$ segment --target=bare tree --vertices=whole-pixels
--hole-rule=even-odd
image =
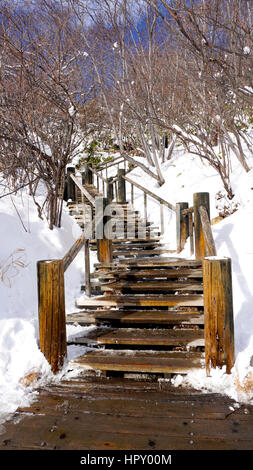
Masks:
[[[64,4],[41,0],[36,9],[28,10],[24,7],[14,14],[11,7],[2,8],[2,19],[0,39],[1,55],[1,64],[0,138],[0,144],[3,156],[1,164],[7,178],[11,175],[16,182],[18,177],[23,182],[30,181],[30,189],[35,198],[37,188],[32,185],[38,178],[44,183],[46,190],[44,205],[40,209],[40,216],[45,208],[50,228],[60,225],[61,219],[65,169],[79,150],[86,132],[83,126],[81,133],[81,110],[89,96],[90,92],[88,83],[84,83],[84,77],[88,72],[86,64],[88,58],[80,51],[70,11]]]

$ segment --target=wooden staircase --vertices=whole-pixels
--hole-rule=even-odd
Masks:
[[[151,223],[147,223],[131,205],[114,203],[116,211],[119,206],[123,209],[124,220],[117,222],[122,224],[122,238],[113,240],[113,263],[97,263],[92,278],[92,293],[99,294],[88,298],[84,296],[77,299],[76,304],[79,311],[67,316],[67,324],[75,323],[94,326],[87,334],[68,343],[86,345],[88,349],[84,355],[71,362],[70,367],[97,370],[105,374],[156,374],[164,376],[172,374],[184,374],[194,369],[205,367],[204,352],[204,330],[202,262],[174,257],[176,253],[165,248],[161,243],[159,230]],[[79,219],[79,203],[68,206],[80,224],[86,223]],[[98,194],[96,187],[88,188],[94,197]],[[90,242],[91,249],[96,249],[96,240]],[[140,227],[144,238],[138,238]],[[134,237],[128,238],[129,227]]]

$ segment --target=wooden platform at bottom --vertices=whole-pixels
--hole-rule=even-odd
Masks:
[[[149,451],[164,450],[253,450],[253,406],[237,403],[232,399],[217,394],[203,393],[195,390],[172,386],[169,381],[163,380],[154,382],[150,380],[142,381],[127,379],[97,377],[93,374],[66,381],[62,380],[60,384],[48,386],[38,391],[35,401],[30,407],[20,409],[13,415],[13,419],[4,425],[5,430],[0,434],[0,450],[145,450]]]

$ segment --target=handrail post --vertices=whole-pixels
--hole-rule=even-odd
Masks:
[[[109,220],[109,216],[104,216],[105,209],[109,203],[108,199],[103,197],[96,198],[95,213],[95,222],[96,225],[95,230],[95,236],[97,240],[97,253],[98,261],[102,263],[111,263],[113,258],[112,253],[112,242],[111,238],[106,238],[105,233],[105,225]]]
[[[179,253],[183,250],[186,243],[187,239],[189,236],[189,220],[188,215],[183,216],[182,213],[183,210],[188,209],[189,205],[187,202],[178,202],[180,203],[176,203],[176,227],[177,249],[177,253]]]
[[[89,243],[89,239],[85,239],[84,244],[85,263],[85,293],[89,298],[91,295],[91,291],[90,272],[90,258]]]
[[[64,363],[65,358],[67,354],[66,331],[65,302],[64,279],[64,264],[63,260],[42,260],[37,262],[38,294],[39,333],[39,337],[40,349],[51,366],[52,372],[56,373],[60,370]]]
[[[106,195],[109,202],[110,204],[113,200],[114,198],[114,194],[113,181],[112,183],[113,177],[108,177],[106,183]]]
[[[210,210],[209,193],[205,192],[201,192],[199,193],[195,193],[193,197],[194,217],[195,244],[195,254],[196,260],[202,260],[206,255],[207,257],[205,239],[199,211],[199,206],[203,206],[206,208],[209,219],[210,219]]]
[[[93,173],[91,169],[92,164],[90,163],[86,163],[85,166],[85,171],[84,184],[91,185],[93,184]]]
[[[126,203],[126,182],[123,176],[125,176],[125,169],[118,169],[118,202],[123,204]]]
[[[71,177],[71,174],[75,175],[75,167],[67,167],[67,200],[71,199],[73,201],[71,202],[76,202],[76,191],[75,184]]]
[[[219,258],[212,257],[203,259],[204,306],[204,319],[205,351],[206,371],[209,376],[211,368],[226,366],[226,373],[229,375],[234,364],[234,331],[233,308],[232,287],[231,258]]]

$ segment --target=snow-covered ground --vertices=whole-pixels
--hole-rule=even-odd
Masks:
[[[19,406],[28,404],[34,397],[35,392],[32,386],[24,387],[22,378],[34,372],[41,383],[53,379],[49,366],[38,348],[37,289],[36,261],[43,259],[61,258],[66,253],[80,233],[80,229],[64,208],[62,228],[50,231],[46,221],[38,219],[37,210],[29,196],[23,191],[22,194],[9,196],[0,199],[0,389],[0,425]],[[226,375],[224,370],[216,369],[211,376],[207,378],[204,370],[190,373],[186,378],[178,377],[173,385],[192,385],[200,390],[218,392],[226,394],[238,401],[249,401],[253,399],[253,314],[253,192],[253,169],[247,175],[235,158],[232,162],[231,177],[232,187],[236,195],[232,203],[239,203],[239,208],[235,213],[212,227],[219,256],[232,257],[236,361],[231,375]],[[128,176],[171,203],[187,202],[192,206],[194,192],[206,191],[210,192],[211,218],[217,217],[219,211],[215,197],[218,192],[222,190],[222,184],[219,177],[212,168],[204,164],[199,159],[177,147],[171,160],[163,164],[162,170],[166,181],[161,188],[154,180],[137,167]],[[80,286],[85,278],[83,252],[82,250],[67,271],[65,277],[66,313],[75,312],[75,300],[80,294]],[[175,233],[175,213],[164,207],[165,219],[165,229],[164,240],[169,248],[175,248],[176,244]],[[159,223],[160,212],[158,203],[148,197],[148,219]],[[135,204],[137,209],[143,210],[143,194],[136,188],[135,195]],[[73,346],[68,349],[68,360],[78,355],[83,348]],[[84,328],[72,326],[67,329],[68,335],[77,334]],[[191,256],[188,242],[182,256]],[[91,264],[97,260],[93,251]],[[127,185],[128,198],[130,199],[130,185]]]

